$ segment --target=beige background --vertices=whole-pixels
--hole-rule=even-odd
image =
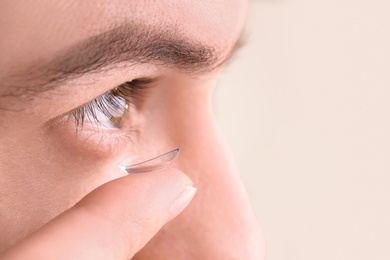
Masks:
[[[351,0],[265,0],[252,2],[248,27],[249,42],[225,73],[218,87],[215,103],[218,119],[231,147],[256,212],[264,228],[267,240],[267,260],[364,260],[390,260],[390,42],[390,1],[380,0],[361,1]]]

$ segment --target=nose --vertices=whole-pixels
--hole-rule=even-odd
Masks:
[[[254,215],[242,183],[239,177],[234,161],[212,114],[207,111],[203,111],[202,119],[196,122],[202,122],[185,129],[189,133],[183,149],[182,159],[180,167],[192,178],[198,190],[197,196],[190,207],[181,217],[180,221],[191,223],[192,229],[190,234],[199,233],[196,237],[200,241],[193,241],[195,237],[189,237],[189,242],[199,244],[202,248],[201,252],[212,252],[216,259],[262,259],[264,255],[264,239],[259,225]],[[207,259],[207,256],[199,256],[199,259]],[[227,256],[230,258],[222,258]]]
[[[208,94],[202,95],[193,95],[193,97],[189,103],[187,99],[179,99],[171,106],[175,106],[175,113],[171,113],[170,119],[166,126],[165,132],[170,134],[169,138],[172,145],[180,145],[181,151],[173,166],[186,173],[192,180],[198,192],[188,208],[179,216],[166,226],[163,230],[151,243],[146,249],[149,256],[153,251],[165,252],[164,248],[170,248],[170,253],[174,254],[179,259],[264,259],[264,238],[260,227],[252,209],[238,174],[232,157],[214,118],[211,107],[211,98]],[[179,245],[172,248],[172,244]]]

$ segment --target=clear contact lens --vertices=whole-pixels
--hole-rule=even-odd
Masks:
[[[139,173],[158,170],[165,168],[175,160],[181,148],[176,148],[169,151],[157,151],[150,153],[132,156],[127,158],[123,160],[119,163],[119,167],[124,171],[128,173]]]

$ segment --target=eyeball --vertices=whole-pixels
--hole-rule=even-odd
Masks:
[[[111,130],[118,129],[122,128],[128,116],[129,104],[127,100],[123,97],[119,95],[113,90],[103,95],[99,99],[95,99],[93,103],[91,103],[90,107],[94,106],[89,113],[87,113],[83,121],[83,125],[87,125],[100,128],[101,129],[106,129]]]

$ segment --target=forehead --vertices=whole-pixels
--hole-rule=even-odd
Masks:
[[[200,0],[162,0],[156,1],[148,0],[82,1],[64,1],[40,0],[24,2],[7,0],[0,3],[0,59],[0,71],[6,71],[11,68],[20,66],[33,60],[48,59],[57,52],[82,40],[127,23],[144,23],[158,27],[170,28],[180,31],[179,33],[191,39],[195,39],[222,50],[227,49],[236,40],[239,35],[245,20],[247,4],[245,0],[216,0],[212,1]]]

